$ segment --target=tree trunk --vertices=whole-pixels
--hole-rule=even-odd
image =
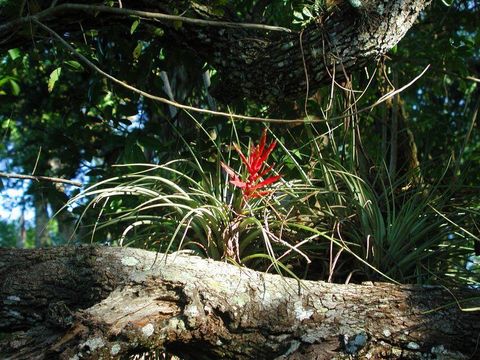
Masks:
[[[63,186],[48,184],[49,192],[49,203],[51,207],[57,221],[58,227],[58,235],[63,243],[67,243],[75,238],[76,219],[69,210],[64,208],[69,199],[67,195]]]
[[[47,228],[49,219],[48,215],[47,206],[47,200],[44,195],[41,189],[37,189],[34,195],[35,219],[35,246],[38,248],[48,246],[50,243],[49,233]]]
[[[478,341],[480,330],[480,316],[478,312],[462,312],[455,299],[477,298],[477,304],[462,302],[463,307],[478,306],[479,290],[449,292],[445,288],[383,284],[344,285],[294,280],[182,254],[171,255],[165,260],[161,254],[135,249],[84,246],[79,248],[68,247],[37,250],[0,249],[1,310],[0,329],[3,333],[0,349],[4,359],[114,359],[153,350],[165,350],[188,359],[345,359],[354,357],[373,359],[422,359],[431,358],[458,359],[479,358]]]
[[[336,1],[337,5],[313,18],[300,32],[268,31],[237,26],[233,28],[226,25],[203,25],[163,20],[151,23],[156,27],[161,26],[166,29],[170,40],[180,38],[184,44],[217,69],[220,79],[213,92],[222,100],[227,102],[245,97],[266,102],[276,102],[301,96],[310,95],[321,86],[346,77],[352,72],[384,54],[400,41],[430,0],[362,0],[362,6],[357,10],[346,1]],[[51,8],[51,1],[34,2],[39,8],[33,13],[20,12],[16,7],[13,11],[7,6],[16,2],[11,0],[2,7],[9,20],[0,25],[0,49],[32,44],[32,36],[45,36],[32,22],[32,17],[47,24],[61,34],[69,33],[69,40],[83,36],[79,29],[100,28],[114,25],[128,32],[132,21],[125,21],[131,14],[121,12],[127,10],[143,10],[166,13],[184,13],[186,17],[193,17],[204,20],[231,21],[235,9],[218,9],[220,2],[202,1],[186,1],[182,2],[142,0],[123,0],[123,9],[108,10],[91,7],[97,2],[87,1],[73,6],[60,0]],[[269,2],[259,2],[257,7],[267,6]],[[238,22],[246,19],[233,19]],[[224,13],[220,19],[218,13]]]
[[[18,248],[22,249],[25,247],[26,241],[26,231],[25,210],[25,206],[26,205],[22,204],[22,209],[20,217],[19,232],[17,237],[16,246]]]

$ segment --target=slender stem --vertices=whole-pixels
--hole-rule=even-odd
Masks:
[[[391,118],[390,145],[390,152],[389,173],[391,178],[395,180],[397,170],[398,148],[398,119],[400,108],[400,101],[398,93],[393,99]],[[398,85],[398,77],[396,72],[394,72],[393,77],[393,83],[396,88]]]
[[[470,140],[471,135],[477,119],[478,114],[480,107],[480,98],[477,99],[470,123],[463,143],[459,153],[458,158],[455,164],[454,175],[455,179],[458,174],[463,156],[466,148]]]
[[[66,179],[43,176],[26,175],[13,173],[8,173],[0,172],[0,177],[9,178],[23,179],[26,180],[45,181],[58,183],[62,183],[78,187],[82,187],[84,185],[80,182]]]

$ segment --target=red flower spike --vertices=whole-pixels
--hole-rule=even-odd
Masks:
[[[260,189],[277,181],[281,178],[281,175],[276,175],[258,182],[258,180],[271,171],[274,166],[267,166],[266,162],[269,156],[276,146],[276,141],[274,141],[265,149],[267,138],[266,129],[263,130],[258,146],[252,145],[250,151],[248,158],[243,154],[240,148],[237,144],[233,144],[234,148],[237,152],[242,162],[247,169],[248,175],[246,180],[241,180],[240,176],[234,172],[231,168],[222,162],[221,165],[229,177],[229,182],[233,185],[241,189],[245,198],[259,198],[271,193],[269,190],[260,190]]]
[[[251,186],[251,189],[254,190],[258,189],[273,183],[279,180],[282,177],[279,175],[275,176],[270,177],[263,181],[255,185]]]
[[[258,177],[262,177],[268,173],[273,169],[273,166],[274,165],[270,166],[262,171],[258,174]]]
[[[245,165],[249,169],[250,169],[250,165],[248,160],[247,159],[243,154],[240,149],[238,145],[234,143],[233,145],[235,149],[239,155],[241,159],[241,160]]]
[[[255,172],[257,172],[261,167],[266,158],[262,160],[263,156],[263,154],[266,142],[266,129],[264,129],[262,133],[262,134],[259,145],[256,148],[257,152],[254,152],[252,160],[254,163],[252,167],[254,168]]]

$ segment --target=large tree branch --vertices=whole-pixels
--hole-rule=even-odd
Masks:
[[[294,280],[256,272],[227,264],[179,254],[169,256],[165,262],[162,255],[140,250],[102,247],[65,248],[38,250],[0,250],[1,310],[0,331],[4,332],[0,351],[6,358],[17,359],[69,358],[98,359],[118,358],[127,354],[162,349],[190,358],[255,359],[320,359],[345,358],[356,355],[377,359],[418,358],[426,354],[443,353],[444,358],[466,359],[478,356],[479,313],[460,311],[451,293],[439,287],[397,286],[387,284],[343,285],[305,281],[300,284]],[[455,294],[464,297],[478,296],[477,290]]]
[[[194,1],[184,2],[192,7],[181,28],[168,26],[171,22],[154,22],[155,26],[162,26],[169,29],[168,35],[180,39],[219,71],[220,80],[215,89],[216,96],[228,102],[243,97],[269,102],[295,98],[306,93],[308,82],[310,94],[323,85],[331,82],[334,76],[339,79],[348,77],[350,73],[385,53],[400,41],[430,0],[363,0],[364,6],[361,11],[354,9],[345,2],[327,13],[321,14],[299,33],[289,33],[280,28],[271,28],[255,24],[232,24],[226,16],[220,19],[208,15],[208,1],[200,8]],[[100,28],[106,25],[131,26],[123,20],[126,16],[137,15],[156,20],[179,20],[174,16],[161,12],[178,5],[167,0],[160,1],[144,0],[134,1],[124,0],[124,9],[110,9],[103,7],[91,8],[92,0],[79,5],[60,4],[56,7],[29,16],[39,16],[54,30],[60,33],[67,31],[72,36],[78,22],[84,22],[84,28]],[[32,34],[36,34],[32,20],[27,16],[14,19],[0,27],[0,46],[4,48],[23,42],[30,42]],[[109,13],[102,16],[94,16],[93,9]]]
[[[272,34],[254,34],[250,31],[239,32],[228,29],[222,30],[205,28],[197,29],[187,36],[192,39],[196,34],[195,42],[204,44],[203,48],[196,46],[206,59],[213,63],[221,73],[222,81],[215,94],[228,100],[244,97],[274,102],[306,95],[308,83],[309,96],[323,85],[349,77],[352,72],[377,59],[388,51],[400,41],[413,24],[421,11],[429,4],[430,0],[395,0],[391,1],[375,0],[365,0],[367,10],[362,13],[345,4],[337,8],[333,12],[320,16],[302,30],[301,34],[280,33]]]

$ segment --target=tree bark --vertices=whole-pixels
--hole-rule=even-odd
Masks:
[[[400,41],[416,20],[418,15],[431,2],[427,0],[407,0],[381,1],[368,0],[363,1],[366,10],[358,11],[349,6],[346,1],[338,1],[339,5],[331,12],[321,14],[304,27],[300,32],[268,34],[234,29],[196,28],[187,34],[197,51],[220,72],[221,82],[214,91],[214,95],[227,102],[243,97],[272,103],[307,95],[311,96],[321,86],[350,77],[352,72],[381,57]],[[192,25],[185,28],[192,29]]]
[[[48,226],[49,218],[47,208],[47,199],[42,190],[37,188],[37,190],[34,195],[35,221],[35,246],[39,248],[51,244],[49,234],[47,227]]]
[[[299,32],[280,32],[238,27],[203,25],[176,22],[174,27],[171,21],[154,22],[153,26],[161,26],[168,30],[167,34],[173,39],[181,39],[183,43],[218,70],[220,80],[213,90],[215,95],[225,102],[246,98],[271,103],[313,94],[320,86],[349,77],[352,72],[384,54],[399,42],[431,0],[362,0],[363,6],[356,10],[345,1],[336,1],[338,5],[314,18]],[[58,1],[54,7],[50,7],[51,1],[39,2],[40,6],[35,13],[4,11],[11,18],[0,25],[0,49],[32,43],[32,36],[45,36],[32,22],[32,17],[46,23],[58,33],[69,33],[69,40],[75,39],[75,33],[81,39],[78,23],[82,23],[83,29],[100,28],[114,24],[126,28],[131,27],[131,21],[124,21],[130,14],[106,13],[89,7],[94,1],[82,1],[83,9],[69,7],[65,1]],[[202,1],[186,1],[182,2],[142,0],[123,0],[123,10],[144,10],[152,12],[174,13],[175,8],[186,15],[200,19],[230,21],[234,12],[225,10],[222,18],[218,18],[218,2]],[[238,22],[245,19],[233,19]]]
[[[477,304],[462,302],[463,307],[478,306],[478,290],[450,292],[441,287],[399,286],[384,283],[355,285],[344,285],[294,280],[183,254],[174,254],[165,259],[162,254],[135,249],[84,246],[34,250],[0,249],[0,301],[0,330],[2,334],[0,349],[3,359],[115,359],[152,350],[165,350],[188,359],[345,359],[355,357],[369,359],[420,359],[431,358],[460,359],[479,358],[480,314],[460,311],[455,299],[477,298]]]

